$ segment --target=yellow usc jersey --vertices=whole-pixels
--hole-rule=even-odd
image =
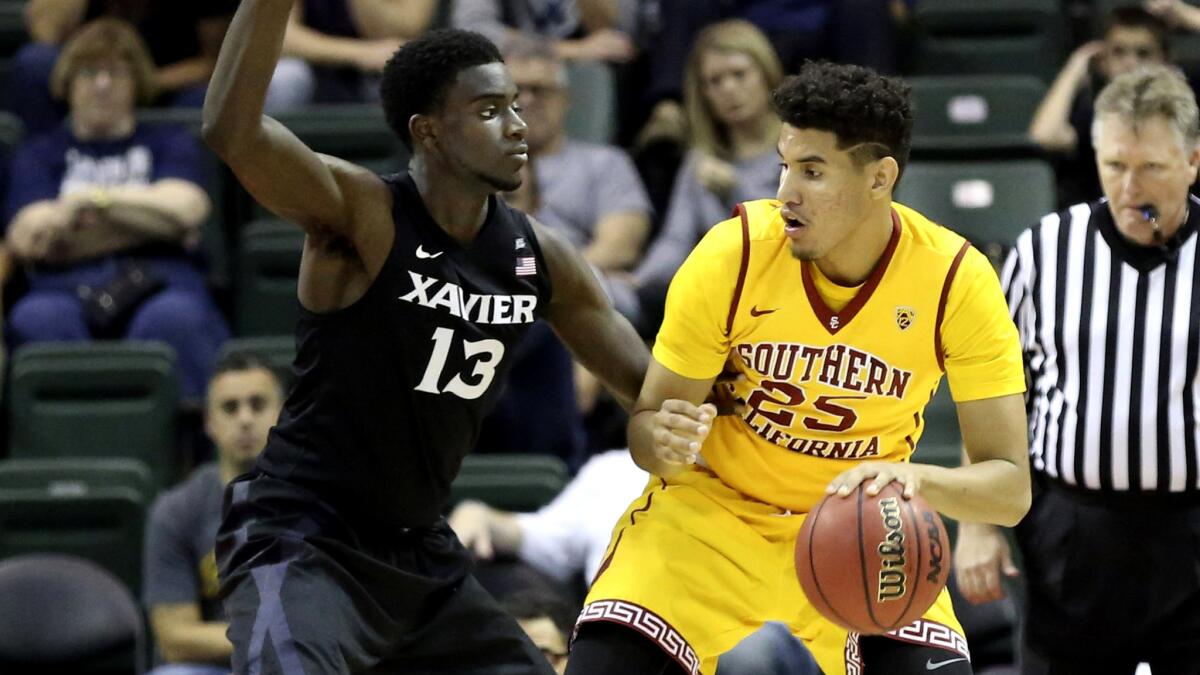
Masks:
[[[987,259],[961,237],[902,205],[892,204],[893,236],[874,271],[859,288],[839,287],[824,278],[814,264],[793,258],[777,201],[763,200],[740,204],[736,216],[712,228],[676,274],[668,295],[665,315],[653,352],[658,363],[687,378],[706,379],[718,375],[727,361],[746,376],[734,393],[748,405],[744,417],[719,417],[702,449],[703,460],[725,483],[750,498],[796,512],[808,512],[835,476],[862,460],[908,461],[923,433],[923,410],[946,372],[955,401],[975,400],[1023,392],[1025,384],[1019,341],[995,273]]]

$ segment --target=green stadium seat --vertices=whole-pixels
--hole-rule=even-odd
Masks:
[[[25,26],[24,11],[27,0],[0,0],[0,57],[10,57],[23,45],[30,40]]]
[[[611,143],[615,135],[615,126],[617,117],[615,78],[610,66],[604,62],[581,61],[570,61],[567,67],[568,76],[569,104],[564,123],[568,138],[580,141],[605,144]]]
[[[916,449],[914,460],[923,463],[930,463],[946,466],[959,466],[961,454],[961,438],[957,415],[957,408],[950,394],[948,383],[943,379],[935,393],[923,412],[925,427]]]
[[[1066,20],[1059,0],[991,0],[974,2],[959,0],[919,0],[914,11],[915,37],[910,70],[913,75],[979,74],[1023,74],[1035,76],[1048,83],[1055,77],[1065,57]]]
[[[10,113],[0,111],[0,153],[8,153],[20,143],[24,136],[24,126],[20,119]]]
[[[92,561],[116,575],[136,596],[140,593],[144,526],[148,505],[146,498],[134,489],[126,487],[108,487],[82,495],[53,493],[47,490],[31,489],[0,489],[0,560],[23,554],[36,553],[58,553],[78,556]]]
[[[913,157],[961,157],[986,151],[993,157],[997,151],[1010,151],[1015,154],[1034,155],[1037,149],[1028,136],[1027,129],[1036,109],[1046,92],[1046,86],[1036,77],[1017,75],[914,77],[908,81],[912,85],[915,111],[912,145]]]
[[[0,460],[0,490],[24,489],[41,490],[52,496],[86,496],[115,487],[132,489],[149,502],[157,493],[160,488],[146,463],[138,459],[120,458],[63,457],[50,459],[12,459]]]
[[[21,459],[79,457],[134,458],[146,463],[159,486],[169,485],[176,477],[177,464],[173,447],[175,422],[179,398],[174,351],[166,344],[150,342],[104,342],[84,343],[44,343],[25,345],[14,353],[11,378],[11,457]]]
[[[562,460],[554,456],[513,454],[470,455],[465,458],[460,471],[451,488],[451,505],[466,499],[478,500],[500,509],[511,511],[533,511],[548,503],[561,492],[570,479],[567,467]]]
[[[296,226],[281,220],[264,219],[246,225],[241,234],[236,263],[234,322],[236,336],[269,336],[292,334],[299,315],[299,303],[297,297],[297,283],[305,234]]]
[[[0,559],[0,630],[0,670],[7,675],[69,674],[74,675],[129,675],[143,673],[149,656],[143,613],[139,602],[121,580],[93,562],[76,556],[53,554],[29,554]]]
[[[906,167],[896,192],[896,200],[917,210],[933,220],[963,235],[997,263],[1020,232],[1037,223],[1041,217],[1055,209],[1055,179],[1051,167],[1043,160],[1025,159],[1004,161],[953,162],[912,162]]]
[[[266,336],[235,338],[227,341],[223,347],[221,354],[223,356],[232,352],[245,351],[252,352],[265,358],[273,371],[283,384],[286,391],[293,381],[291,366],[295,358],[295,338],[291,335]]]

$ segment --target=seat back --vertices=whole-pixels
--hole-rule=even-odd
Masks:
[[[1044,160],[1010,160],[1005,161],[947,162],[912,162],[907,166],[896,192],[896,200],[917,210],[927,217],[961,234],[997,263],[1020,232],[1036,223],[1044,215],[1055,210],[1055,182],[1052,168]]]
[[[145,461],[159,485],[167,485],[176,478],[177,468],[173,446],[179,391],[174,352],[167,344],[152,342],[106,341],[82,343],[41,343],[24,345],[13,356],[11,383],[11,457],[26,459],[87,456],[112,458],[123,457]]]
[[[930,155],[978,156],[981,152],[1008,151],[1031,155],[1037,151],[1028,134],[1028,127],[1035,111],[1046,91],[1045,85],[1035,77],[1018,75],[911,77],[915,110],[912,144],[914,158]]]
[[[980,2],[964,2],[960,0],[919,0],[914,12],[915,36],[910,72],[919,75],[971,74],[1023,74],[1035,76],[1047,83],[1054,78],[1065,56],[1066,19],[1058,0],[988,0]]]
[[[498,454],[467,455],[451,489],[451,504],[467,499],[482,501],[496,508],[511,511],[534,511],[549,502],[562,491],[570,478],[566,464],[557,457],[545,455]]]
[[[144,526],[148,505],[145,497],[132,488],[114,486],[79,494],[60,494],[37,488],[0,490],[0,561],[18,555],[37,553],[56,553],[76,556],[92,561],[115,575],[135,594],[140,593]]]
[[[305,234],[299,228],[282,220],[266,219],[253,222],[243,229],[237,254],[234,317],[235,333],[240,336],[270,336],[293,333],[299,316],[299,302],[297,296],[297,284]]]
[[[0,490],[40,490],[52,496],[85,496],[113,488],[127,488],[133,490],[149,503],[161,487],[156,481],[148,466],[140,460],[127,458],[64,457],[49,459],[10,459],[0,460]]]
[[[0,662],[0,670],[8,675],[74,673],[85,675],[142,673],[144,669],[145,631],[139,606],[131,592],[110,572],[85,559],[63,555],[30,554],[0,560]]]

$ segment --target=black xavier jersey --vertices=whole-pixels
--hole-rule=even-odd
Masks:
[[[475,240],[466,247],[453,240],[429,215],[410,175],[385,178],[394,196],[395,242],[378,276],[363,297],[347,308],[319,315],[302,310],[297,330],[296,382],[257,465],[267,474],[305,486],[354,522],[389,528],[428,524],[438,517],[464,455],[474,446],[483,416],[490,410],[500,392],[516,344],[550,303],[550,276],[528,218],[495,197],[489,198],[487,217]]]

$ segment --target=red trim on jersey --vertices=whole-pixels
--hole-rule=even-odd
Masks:
[[[805,262],[802,266],[802,276],[805,291],[811,306],[824,327],[831,335],[835,335],[851,321],[868,301],[884,275],[899,243],[901,227],[898,215],[893,208],[891,215],[893,225],[891,237],[881,257],[869,276],[851,302],[839,312],[834,312],[821,297],[812,278],[811,266],[813,262]]]
[[[598,569],[592,581],[592,585],[598,580],[603,573],[610,565],[620,543],[624,533],[624,527],[616,536],[617,537],[610,551]],[[630,514],[630,525],[635,524],[635,518],[637,514],[646,512],[650,507],[655,493],[651,493],[646,497],[646,502],[644,506],[634,510]],[[665,480],[660,479],[662,483],[659,489],[665,489],[666,485]]]
[[[725,331],[726,338],[731,334],[733,324],[737,311],[748,271],[750,252],[750,243],[748,215],[743,204],[739,203],[735,208],[735,213],[740,216],[742,229],[742,252],[739,273],[729,311]]]
[[[962,260],[970,246],[970,242],[964,242],[947,273],[940,296],[935,327],[935,349],[937,361],[940,369],[945,371],[941,334],[941,330],[951,285]]]

